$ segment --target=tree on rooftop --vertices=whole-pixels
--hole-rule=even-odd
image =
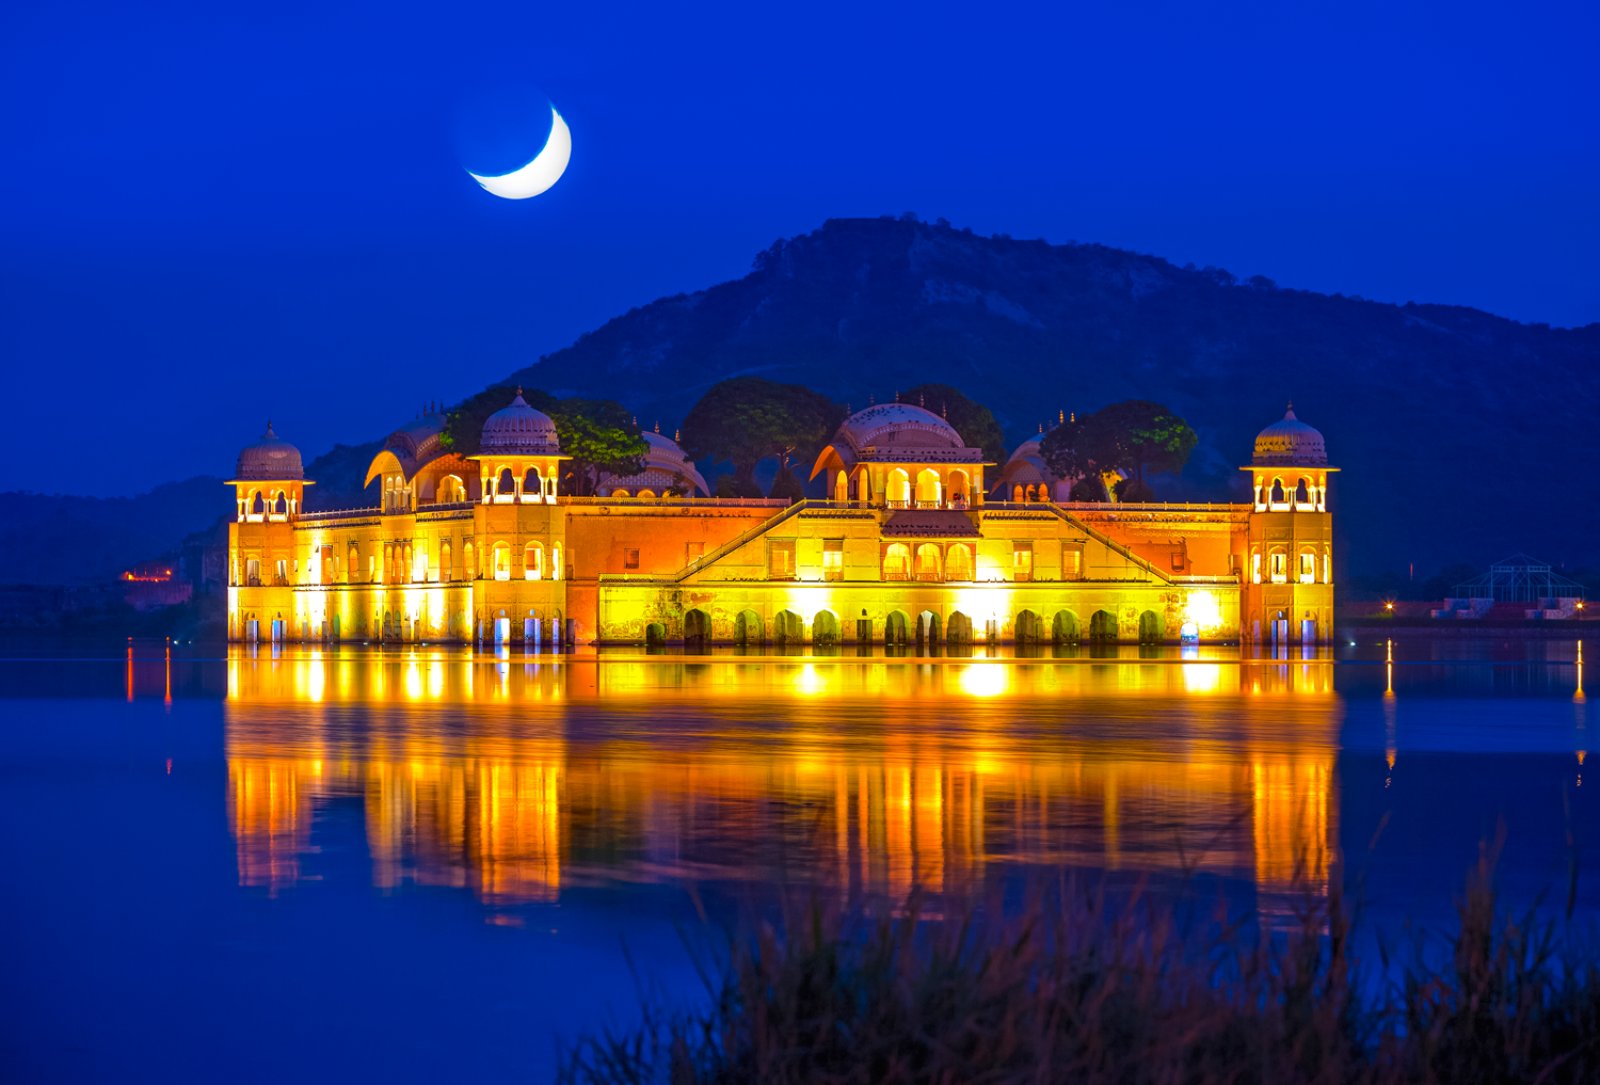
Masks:
[[[842,419],[843,409],[821,394],[799,385],[782,384],[757,377],[737,377],[713,385],[688,413],[682,427],[684,450],[693,458],[711,457],[729,461],[734,467],[734,492],[741,495],[760,494],[753,477],[757,465],[766,458],[777,456],[779,480],[790,475],[793,458],[814,456]]]
[[[643,471],[643,460],[647,447],[636,422],[624,407],[614,401],[573,398],[559,401],[548,412],[555,424],[562,453],[572,457],[566,466],[567,473],[574,483],[570,492],[580,496],[591,496],[597,492],[601,475],[628,476]]]
[[[1103,500],[1106,480],[1120,471],[1138,485],[1118,487],[1118,494],[1140,494],[1136,500],[1150,500],[1153,494],[1145,479],[1145,473],[1178,473],[1198,441],[1194,431],[1173,411],[1157,403],[1135,400],[1116,403],[1078,419],[1068,420],[1050,431],[1041,442],[1041,456],[1058,477],[1082,481]],[[1077,500],[1079,491],[1075,484],[1073,498]]]

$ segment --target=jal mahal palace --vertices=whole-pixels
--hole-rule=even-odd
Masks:
[[[908,403],[875,404],[846,418],[811,469],[827,499],[718,499],[675,441],[647,431],[643,468],[636,476],[603,478],[596,497],[562,493],[562,452],[553,420],[525,402],[520,392],[484,423],[478,454],[461,456],[441,442],[446,419],[431,413],[392,433],[369,467],[364,485],[378,483],[379,505],[324,511],[309,506],[301,453],[271,430],[240,453],[233,479],[238,513],[229,527],[228,635],[236,641],[483,643],[538,649],[599,645],[888,647],[1014,644],[1233,642],[1267,646],[1324,643],[1331,636],[1334,599],[1328,457],[1323,436],[1289,411],[1258,434],[1248,466],[1254,499],[1246,503],[1145,504],[1067,502],[1072,480],[1053,476],[1035,438],[1021,445],[998,471],[939,414]]]

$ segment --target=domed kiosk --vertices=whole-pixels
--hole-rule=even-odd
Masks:
[[[238,522],[258,522],[270,519],[287,520],[301,511],[304,487],[314,484],[305,479],[302,457],[297,447],[277,436],[269,420],[261,439],[243,449],[238,456],[233,478],[225,483],[236,488]]]
[[[1283,418],[1265,427],[1255,439],[1251,464],[1242,468],[1252,479],[1243,623],[1251,640],[1281,648],[1293,642],[1312,645],[1331,640],[1333,611],[1332,562],[1332,526],[1327,501],[1328,476],[1339,469],[1329,466],[1325,439],[1320,431],[1297,418],[1291,403]]]
[[[1299,420],[1290,403],[1283,419],[1269,425],[1258,434],[1254,442],[1253,465],[1327,466],[1328,461],[1324,437],[1317,429]]]
[[[559,456],[560,450],[555,423],[550,417],[527,403],[519,386],[511,404],[489,415],[481,430],[480,452],[484,454],[498,453],[516,455]]]
[[[555,424],[550,417],[527,403],[519,386],[511,403],[490,415],[482,426],[479,453],[471,458],[479,463],[483,502],[488,503],[554,503],[557,495],[560,462],[571,457],[562,456]]]
[[[895,508],[962,509],[981,503],[984,487],[982,450],[966,446],[962,437],[945,419],[922,407],[898,402],[871,406],[848,416],[819,455],[810,477],[825,476],[831,500]]]

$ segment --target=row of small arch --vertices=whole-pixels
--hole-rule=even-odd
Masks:
[[[1013,625],[1013,641],[1020,644],[1039,643],[1072,644],[1086,637],[1091,641],[1113,641],[1119,639],[1118,617],[1104,609],[1093,612],[1085,628],[1074,611],[1061,609],[1048,620],[1029,609],[1017,613]],[[889,646],[916,643],[972,643],[975,634],[973,618],[957,610],[943,620],[934,611],[923,611],[914,617],[902,611],[893,611],[884,620],[882,642]],[[751,609],[736,614],[731,642],[738,645],[799,644],[806,642],[803,617],[787,609],[774,616],[770,637],[761,616]],[[810,642],[819,646],[838,644],[841,638],[840,620],[832,611],[823,610],[812,616]],[[684,641],[705,643],[713,639],[711,616],[697,607],[684,613]],[[1139,642],[1158,642],[1165,636],[1165,622],[1159,613],[1147,609],[1139,617]],[[646,627],[646,643],[666,643],[667,633],[664,623],[653,623]]]

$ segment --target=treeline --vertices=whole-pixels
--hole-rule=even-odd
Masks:
[[[804,498],[808,469],[852,408],[806,387],[754,377],[737,377],[714,384],[689,411],[680,430],[680,444],[691,458],[727,466],[713,481],[716,496]],[[1180,473],[1197,442],[1194,430],[1175,412],[1157,403],[1131,399],[1086,415],[1064,418],[1042,438],[1040,453],[1053,474],[1073,481],[1073,500],[1150,500],[1155,497],[1147,476]],[[642,471],[646,446],[638,419],[615,400],[558,398],[539,390],[524,390],[524,400],[553,419],[563,453],[572,457],[567,470],[568,493],[594,495],[603,475],[626,476]],[[925,408],[946,419],[968,446],[981,449],[988,461],[1003,465],[1008,455],[1002,431],[992,410],[950,385],[926,382],[898,393],[897,400]],[[502,384],[475,395],[447,412],[442,444],[460,455],[476,454],[485,419],[508,404],[516,390]],[[764,491],[756,477],[765,463],[776,463],[773,481]]]

